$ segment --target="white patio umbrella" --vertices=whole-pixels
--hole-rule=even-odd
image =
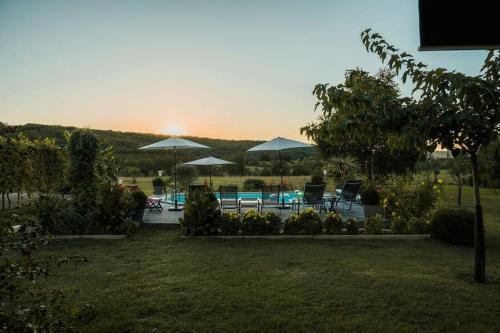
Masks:
[[[214,165],[223,165],[234,164],[236,163],[216,158],[212,156],[209,156],[209,157],[192,161],[184,163],[186,165],[208,166],[209,166],[209,170],[210,188],[212,191],[212,178],[211,167]]]
[[[281,190],[281,197],[282,203],[281,208],[285,208],[284,199],[283,183],[282,166],[281,150],[296,148],[308,148],[312,147],[312,145],[305,143],[280,137],[278,137],[263,143],[248,150],[248,152],[259,151],[278,151],[279,159],[280,184]]]
[[[178,207],[177,188],[177,178],[176,180],[177,172],[177,164],[176,153],[177,149],[202,148],[210,148],[206,146],[189,140],[179,138],[171,138],[139,148],[140,149],[173,149],[174,163],[174,207],[169,209],[171,211],[179,211],[182,209]]]

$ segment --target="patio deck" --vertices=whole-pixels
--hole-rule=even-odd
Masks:
[[[174,206],[167,203],[162,203],[163,208],[164,208],[162,212],[154,211],[145,211],[143,223],[148,224],[173,224],[171,225],[179,224],[178,219],[183,216],[183,211],[173,212],[175,211],[168,211],[168,208]],[[356,218],[358,220],[364,220],[364,215],[362,207],[358,205],[353,205],[351,211],[347,210],[348,214],[346,216],[341,202],[336,209],[339,213],[343,216],[344,220],[350,217]],[[264,211],[272,211],[277,213],[281,215],[283,221],[297,210],[287,209],[265,208]],[[256,210],[256,208],[242,208],[242,213],[249,209],[253,209]],[[226,209],[223,211],[236,211],[236,209]],[[301,210],[303,209],[301,206]]]

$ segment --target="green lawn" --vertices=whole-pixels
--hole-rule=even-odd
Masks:
[[[182,239],[177,231],[145,230],[127,240],[113,241],[92,240],[63,241],[45,250],[41,255],[86,255],[90,261],[86,264],[64,267],[47,281],[47,285],[60,287],[69,292],[80,290],[74,301],[94,303],[96,314],[94,320],[79,328],[84,332],[150,332],[156,328],[158,332],[213,332],[321,331],[440,332],[458,331],[467,332],[498,331],[500,326],[500,194],[486,189],[483,193],[487,234],[487,273],[492,282],[483,286],[470,282],[473,253],[471,248],[448,245],[437,241],[397,241],[225,240]],[[471,188],[466,188],[464,195],[465,206],[471,206]]]

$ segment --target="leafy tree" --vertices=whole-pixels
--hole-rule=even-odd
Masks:
[[[96,136],[88,130],[83,129],[72,132],[69,141],[68,149],[70,162],[69,179],[72,188],[73,198],[73,202],[78,213],[84,216],[88,213],[95,211],[96,205],[96,197],[97,189],[95,167],[96,161],[98,154],[98,141]]]
[[[361,33],[362,41],[368,51],[374,53],[405,82],[410,78],[414,86],[413,92],[419,92],[419,103],[405,108],[398,108],[390,113],[379,113],[375,120],[377,125],[391,132],[388,142],[392,147],[413,145],[417,139],[426,144],[430,151],[440,145],[451,151],[454,157],[462,152],[470,156],[475,202],[475,254],[474,279],[479,282],[485,282],[485,263],[484,224],[479,189],[478,176],[479,170],[478,153],[482,147],[486,147],[500,132],[500,53],[497,49],[489,51],[479,75],[471,76],[444,68],[428,69],[426,65],[416,61],[412,55],[401,51],[386,41],[377,33],[372,33],[369,28]],[[370,101],[357,99],[349,101],[369,105]]]
[[[482,165],[482,168],[480,168],[480,173],[487,186],[491,187],[496,188],[500,187],[500,139],[495,139],[497,140],[491,142],[488,146],[481,150],[479,154],[479,159]]]
[[[346,71],[345,83],[334,86],[326,84],[317,84],[313,92],[318,100],[315,109],[321,107],[322,113],[319,120],[301,128],[301,133],[305,133],[307,137],[315,141],[323,155],[327,157],[338,155],[350,155],[355,157],[361,162],[370,165],[368,176],[377,175],[384,175],[388,173],[404,173],[413,168],[421,155],[421,149],[415,146],[407,147],[401,147],[391,146],[388,141],[392,139],[385,128],[378,121],[380,114],[389,115],[395,113],[400,109],[414,105],[413,101],[408,98],[401,98],[393,79],[393,73],[382,69],[375,77],[360,69]],[[386,124],[390,129],[397,124]],[[359,98],[361,103],[354,100]]]
[[[452,163],[450,167],[450,174],[454,177],[457,184],[457,206],[461,207],[462,188],[463,180],[463,176],[467,174],[469,170],[469,160],[465,154],[460,154],[454,158]]]

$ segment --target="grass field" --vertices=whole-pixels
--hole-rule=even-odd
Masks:
[[[469,281],[472,269],[473,249],[448,245],[434,240],[416,241],[399,241],[223,240],[182,239],[177,230],[145,230],[125,240],[113,241],[82,240],[61,242],[43,251],[39,256],[84,254],[90,262],[77,266],[64,266],[48,279],[45,286],[57,286],[69,292],[80,290],[73,300],[77,302],[91,302],[95,307],[95,319],[78,328],[84,332],[227,332],[309,331],[318,332],[347,331],[396,332],[494,332],[500,329],[500,193],[483,190],[487,238],[487,273],[490,283],[480,286]],[[464,189],[464,207],[472,206],[471,188]]]

